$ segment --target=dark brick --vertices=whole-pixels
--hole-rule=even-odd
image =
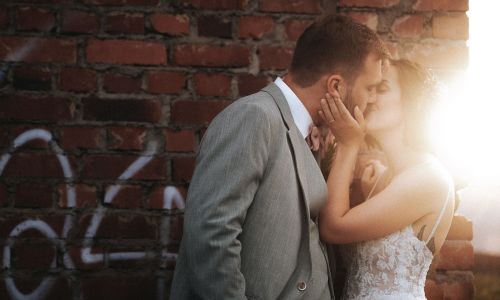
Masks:
[[[83,99],[83,119],[86,120],[109,121],[124,121],[147,122],[157,123],[161,121],[162,116],[161,103],[155,99],[127,99],[123,100],[90,98]]]
[[[45,67],[36,67],[22,66],[24,67],[19,67],[14,70],[13,79],[13,85],[15,89],[22,90],[50,90],[52,81],[50,69]]]
[[[103,87],[106,92],[113,93],[136,93],[141,92],[142,79],[141,75],[130,75],[115,73],[106,73],[103,78]]]
[[[18,96],[10,95],[8,96],[0,97],[0,120],[40,120],[52,122],[55,122],[72,119],[74,111],[74,104],[65,98],[48,97],[38,98],[27,96]]]
[[[228,101],[187,101],[179,101],[175,102],[172,106],[171,113],[171,119],[173,123],[180,124],[207,124],[221,111],[232,102]]]
[[[144,34],[144,15],[138,13],[130,14],[132,13],[114,12],[106,15],[105,31],[109,33],[139,34]]]
[[[20,208],[42,208],[51,207],[53,204],[53,189],[50,185],[38,183],[22,183],[16,185],[15,190],[14,202],[14,206]]]
[[[63,21],[61,31],[71,33],[97,33],[99,29],[99,20],[97,14],[81,11],[69,10],[62,13]]]
[[[126,300],[139,299],[155,299],[157,288],[157,279],[153,277],[119,276],[110,276],[104,277],[91,277],[82,279],[82,293],[85,299],[99,300],[120,299]]]
[[[214,15],[208,16],[203,16],[198,19],[198,33],[200,36],[215,37],[230,38],[232,31],[232,24],[230,19],[224,18],[220,16]]]

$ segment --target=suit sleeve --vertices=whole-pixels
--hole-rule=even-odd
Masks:
[[[240,269],[241,261],[240,257],[241,245],[238,237],[242,231],[242,225],[245,221],[246,213],[253,200],[267,164],[271,134],[269,119],[261,107],[251,103],[228,108],[213,121],[204,136],[200,149],[186,204],[183,242],[188,254],[188,262],[191,284],[201,299],[245,299],[245,279]]]

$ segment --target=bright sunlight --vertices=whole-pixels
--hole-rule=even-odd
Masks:
[[[500,101],[498,75],[500,71],[500,44],[496,36],[495,29],[492,25],[498,18],[497,13],[500,9],[500,1],[478,1],[471,0],[469,4],[469,42],[469,66],[466,74],[456,79],[449,89],[444,99],[437,110],[431,126],[433,138],[437,147],[438,156],[442,159],[459,179],[465,180],[468,184],[460,193],[462,201],[458,211],[474,220],[474,243],[476,251],[500,254],[500,200],[500,136]]]

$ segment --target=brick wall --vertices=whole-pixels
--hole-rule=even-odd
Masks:
[[[0,3],[0,183],[0,299],[15,299],[30,295],[46,299],[167,299],[182,228],[182,209],[200,138],[211,119],[233,100],[258,90],[287,68],[292,54],[294,42],[306,26],[322,11],[337,11],[345,13],[377,30],[387,42],[395,56],[413,58],[434,68],[445,78],[464,69],[467,63],[467,0],[450,1],[372,0],[172,0],[11,0]],[[472,265],[471,224],[462,217],[456,217],[451,234],[429,275],[426,292],[431,299],[469,299],[472,292],[470,269]]]

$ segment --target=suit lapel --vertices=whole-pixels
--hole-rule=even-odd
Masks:
[[[303,192],[303,198],[308,219],[310,215],[309,206],[309,201],[308,197],[309,193],[306,179],[305,178],[305,171],[307,166],[305,164],[304,157],[309,153],[304,153],[303,149],[304,149],[303,145],[305,142],[297,128],[294,121],[288,104],[280,89],[273,83],[271,83],[262,90],[270,94],[276,103],[281,113],[284,123],[288,130],[287,135],[291,147],[290,148],[292,152],[296,171],[300,186]]]

